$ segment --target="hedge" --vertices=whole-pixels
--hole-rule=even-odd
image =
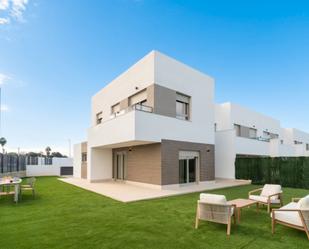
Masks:
[[[249,158],[243,157],[236,157],[235,168],[236,179],[243,179],[252,180],[252,184],[263,184],[270,183],[279,184],[285,187],[304,188],[309,189],[309,157],[278,157],[274,158],[262,157]]]

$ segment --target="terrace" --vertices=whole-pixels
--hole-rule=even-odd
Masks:
[[[37,179],[37,195],[34,201],[30,195],[24,195],[22,201],[14,205],[11,198],[5,197],[0,199],[0,210],[1,216],[0,223],[1,231],[0,244],[2,249],[23,248],[92,248],[226,248],[305,248],[309,246],[305,233],[278,225],[275,236],[271,234],[271,220],[264,207],[259,213],[253,207],[243,210],[241,223],[232,229],[231,237],[226,237],[226,226],[207,222],[201,222],[199,229],[195,230],[194,225],[196,202],[200,193],[194,193],[158,199],[128,203],[119,202],[103,196],[71,185],[58,180],[54,177],[42,177]],[[226,195],[227,199],[246,198],[249,191],[258,187],[253,185],[248,185],[217,190],[207,191],[213,193]],[[300,189],[284,188],[284,200],[286,204],[294,197],[301,197],[308,194],[308,190]]]

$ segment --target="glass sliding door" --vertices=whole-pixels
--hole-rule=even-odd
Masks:
[[[198,154],[197,152],[180,152],[179,157],[179,183],[182,184],[188,183],[192,183],[197,181],[197,172]]]
[[[185,159],[180,159],[179,162],[179,182],[180,184],[187,183],[187,160]]]
[[[125,180],[126,178],[126,152],[117,152],[115,156],[114,171],[114,178],[118,180]]]
[[[192,158],[194,159],[188,159],[188,182],[195,182],[196,180],[196,158]]]

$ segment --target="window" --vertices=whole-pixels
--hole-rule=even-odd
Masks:
[[[279,135],[277,134],[265,131],[263,131],[263,138],[270,139],[278,139],[279,137]]]
[[[253,128],[249,128],[249,138],[257,138],[257,130]]]
[[[283,144],[284,144],[284,140],[280,140],[280,143]]]
[[[136,104],[145,104],[147,100],[147,91],[145,90],[143,90],[134,95],[130,97],[129,98],[129,106],[132,106]]]
[[[96,122],[97,124],[101,124],[102,122],[102,112],[100,112],[96,114]]]
[[[306,144],[306,150],[309,151],[309,144]]]
[[[241,126],[236,124],[234,124],[234,128],[235,130],[236,136],[240,137],[241,135]]]
[[[263,132],[263,138],[270,139],[271,137],[270,132],[264,131]]]
[[[270,133],[270,138],[273,139],[278,139],[279,137],[279,135],[274,133]]]
[[[120,112],[120,103],[118,103],[114,105],[111,107],[111,114],[116,114]]]
[[[189,120],[189,111],[190,97],[181,94],[177,94],[176,99],[176,117],[183,120]]]
[[[87,152],[83,152],[82,155],[82,162],[87,162]]]
[[[302,142],[298,141],[295,140],[294,143],[295,145],[304,144]]]

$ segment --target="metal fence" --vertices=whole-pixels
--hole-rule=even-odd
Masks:
[[[0,153],[0,173],[5,173],[14,172],[25,171],[26,169],[26,156],[24,155],[6,154],[4,154]]]

